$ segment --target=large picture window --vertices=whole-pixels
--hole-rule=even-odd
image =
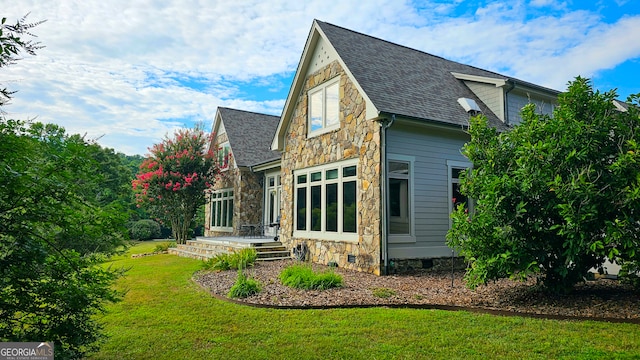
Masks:
[[[211,215],[210,226],[212,230],[232,232],[233,230],[233,221],[234,199],[234,193],[232,189],[224,189],[222,190],[215,191],[210,194],[210,213]]]
[[[294,171],[295,191],[295,219],[294,236],[320,239],[357,241],[357,159],[308,169]]]
[[[308,129],[309,136],[315,136],[329,131],[339,127],[339,77],[323,84],[313,89],[308,92]]]

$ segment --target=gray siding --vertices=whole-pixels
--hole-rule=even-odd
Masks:
[[[503,103],[502,98],[502,89],[495,86],[496,85],[490,84],[481,83],[470,81],[465,81],[465,83],[484,104],[499,118],[504,121],[504,110],[502,104]]]
[[[509,123],[511,125],[518,125],[522,120],[520,113],[521,109],[527,104],[531,103],[535,104],[538,112],[542,114],[552,115],[556,102],[551,102],[542,98],[542,97],[516,90],[511,92],[507,95]]]
[[[468,140],[468,135],[460,130],[450,130],[433,127],[418,127],[405,125],[398,121],[387,132],[387,150],[388,154],[411,156],[415,157],[413,184],[413,201],[415,229],[415,243],[389,243],[389,259],[428,258],[447,256],[451,255],[451,249],[445,245],[445,236],[449,228],[449,200],[448,189],[449,185],[447,161],[469,162],[460,152],[462,147]]]

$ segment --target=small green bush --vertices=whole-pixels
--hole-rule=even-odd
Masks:
[[[230,265],[232,269],[243,269],[248,267],[253,266],[257,258],[257,251],[253,248],[245,248],[233,253],[230,257]]]
[[[229,298],[245,298],[252,295],[259,293],[261,290],[261,285],[257,280],[247,277],[242,270],[239,270],[237,279],[235,283],[231,288],[228,294]]]
[[[154,252],[163,252],[168,251],[169,248],[175,248],[176,246],[175,240],[171,242],[164,242],[160,243],[155,246]]]
[[[374,288],[370,290],[372,290],[372,294],[376,297],[381,298],[388,298],[396,295],[397,294],[395,290],[386,288]]]
[[[214,256],[214,257],[210,258],[203,263],[203,269],[208,270],[225,271],[231,269],[229,260],[230,254],[225,253],[221,253]]]
[[[330,271],[319,273],[314,272],[311,266],[298,264],[287,267],[281,272],[279,277],[283,285],[295,288],[310,290],[312,289],[321,290],[337,287],[341,287],[343,283],[342,277],[340,275]]]
[[[159,224],[155,221],[150,219],[144,219],[135,222],[131,224],[130,234],[131,239],[136,240],[148,240],[160,237],[161,233],[161,228]]]
[[[224,271],[234,269],[243,269],[254,265],[257,258],[257,251],[252,248],[243,248],[245,249],[228,254],[227,253],[219,254],[211,258],[204,262],[203,267],[206,270]]]

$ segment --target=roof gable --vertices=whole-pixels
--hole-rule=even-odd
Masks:
[[[225,129],[231,150],[237,166],[246,167],[281,158],[279,152],[270,150],[271,142],[280,119],[278,116],[269,115],[246,111],[227,108],[219,107],[217,111],[216,118],[213,129],[215,131],[221,128]]]

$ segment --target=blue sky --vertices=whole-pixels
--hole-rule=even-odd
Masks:
[[[217,107],[221,106],[279,115],[286,99],[294,73],[314,18],[437,55],[563,91],[568,81],[579,75],[591,78],[596,88],[605,91],[616,87],[622,100],[632,93],[640,93],[640,9],[636,0],[557,1],[545,0],[460,1],[330,0],[291,1],[287,0],[109,0],[22,0],[4,3],[0,15],[13,21],[31,11],[28,21],[48,20],[33,31],[45,47],[34,57],[26,57],[15,65],[0,70],[0,84],[18,92],[11,104],[4,108],[9,117],[23,119],[31,118],[64,126],[68,132],[84,134],[119,152],[144,155],[149,147],[177,128],[201,122],[210,127]]]

